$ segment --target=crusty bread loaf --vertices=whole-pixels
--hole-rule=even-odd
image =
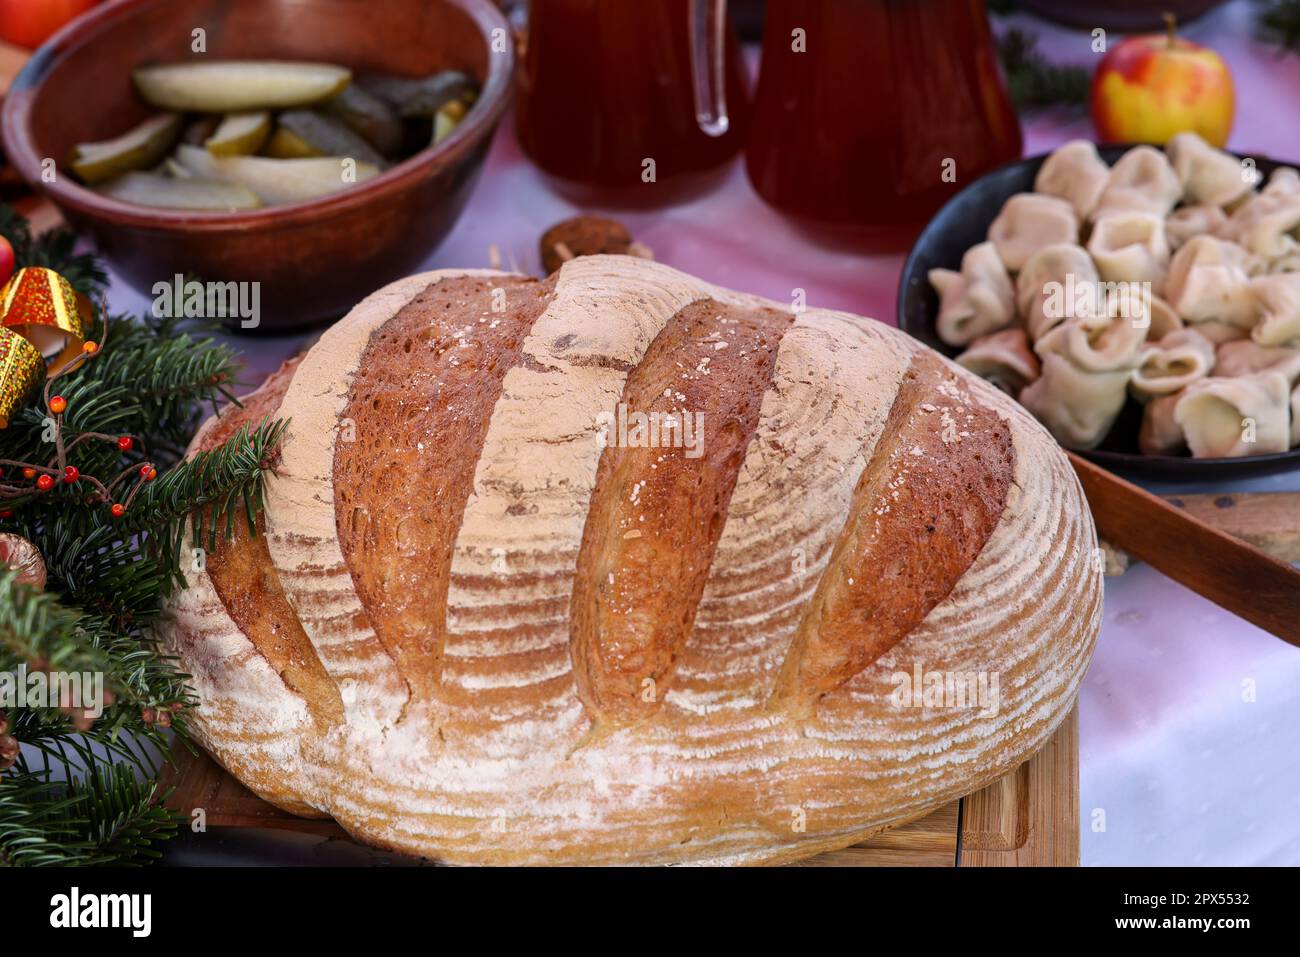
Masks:
[[[262,797],[299,814],[331,816],[365,842],[462,863],[783,862],[855,842],[874,830],[914,818],[1009,771],[1045,741],[1072,704],[1100,627],[1101,573],[1092,521],[1071,467],[1046,432],[1012,400],[893,329],[843,313],[790,309],[712,286],[660,265],[624,256],[574,259],[546,281],[494,273],[444,271],[411,277],[371,296],[245,403],[207,424],[194,443],[201,448],[268,414],[292,419],[256,537],[242,523],[175,598],[161,633],[194,680],[198,737],[227,768]],[[701,413],[702,443],[600,441],[621,402],[628,412]],[[996,682],[996,702],[899,697],[916,673],[926,679],[982,674]]]

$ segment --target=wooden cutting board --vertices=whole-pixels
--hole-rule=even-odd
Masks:
[[[1073,866],[1079,864],[1078,734],[1077,705],[1046,745],[1026,763],[991,786],[952,803],[919,820],[879,834],[859,845],[801,861],[801,866],[853,867],[858,866]],[[303,819],[288,814],[257,798],[204,753],[179,755],[176,766],[166,768],[162,780],[163,790],[174,789],[165,803],[189,817],[195,808],[204,808],[207,827],[267,828],[296,831],[350,841],[345,831],[332,821]]]

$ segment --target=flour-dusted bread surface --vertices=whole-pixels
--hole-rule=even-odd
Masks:
[[[253,791],[295,813],[331,816],[365,842],[457,863],[783,862],[852,843],[987,784],[1028,758],[1067,713],[1087,666],[1101,618],[1101,572],[1092,522],[1070,465],[1047,433],[1011,399],[893,329],[848,314],[789,308],[715,287],[651,261],[605,256],[574,259],[544,282],[500,273],[442,271],[409,278],[371,296],[244,404],[204,427],[198,449],[268,415],[292,419],[255,537],[241,521],[174,601],[161,633],[195,681],[198,738]],[[648,446],[616,440],[619,412],[699,415],[700,431]],[[903,674],[986,677],[992,700],[899,699]]]

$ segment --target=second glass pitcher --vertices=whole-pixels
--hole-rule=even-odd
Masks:
[[[748,90],[740,49],[726,16],[726,0],[529,0],[528,25],[520,72],[515,131],[522,149],[561,191],[582,201],[652,206],[681,199],[707,186],[743,145],[749,116]]]

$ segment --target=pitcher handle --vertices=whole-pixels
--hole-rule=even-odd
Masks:
[[[719,137],[727,133],[729,125],[725,86],[726,0],[690,0],[690,31],[694,96],[697,123],[702,131],[711,137]]]

